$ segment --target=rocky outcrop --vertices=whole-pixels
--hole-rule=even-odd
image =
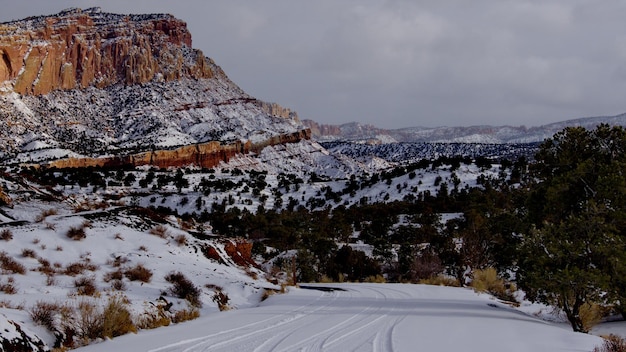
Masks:
[[[66,90],[94,86],[100,88],[119,83],[130,85],[152,81],[166,81],[178,79],[182,77],[209,78],[213,76],[210,63],[201,52],[191,47],[191,35],[184,22],[169,15],[120,15],[101,12],[98,7],[86,10],[76,9],[67,10],[55,15],[35,17],[0,24],[0,82],[8,81],[15,92],[28,95],[45,94],[58,89]]]
[[[207,168],[217,167],[221,162],[227,162],[233,157],[239,154],[257,153],[267,146],[290,143],[296,143],[302,140],[310,139],[310,130],[306,129],[295,133],[278,135],[262,142],[256,143],[236,141],[230,144],[222,144],[216,141],[185,146],[170,150],[158,150],[122,156],[117,156],[94,158],[71,158],[56,160],[45,164],[46,167],[57,168],[107,167],[134,166],[150,165],[161,168],[186,166],[191,165]]]
[[[3,205],[12,206],[12,200],[4,191],[1,185],[0,187],[0,205]]]
[[[0,351],[23,352],[42,352],[50,350],[40,338],[14,321],[10,320],[4,315],[0,313],[0,326],[4,327],[0,333]]]

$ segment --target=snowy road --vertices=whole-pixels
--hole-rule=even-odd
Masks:
[[[258,307],[208,315],[192,322],[125,336],[81,349],[87,352],[112,351],[191,352],[226,351],[342,351],[534,351],[590,351],[601,342],[598,337],[574,333],[562,327],[545,323],[466,289],[418,285],[384,284],[329,284],[315,286],[338,288],[330,291],[307,289],[294,289],[289,294],[272,296]]]

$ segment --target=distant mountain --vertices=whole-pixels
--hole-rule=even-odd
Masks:
[[[591,129],[600,124],[605,123],[611,125],[617,125],[626,126],[626,113],[616,116],[594,117],[581,118],[534,127],[528,128],[524,126],[480,126],[458,127],[437,127],[433,128],[419,127],[386,130],[370,125],[355,123],[356,122],[340,125],[329,125],[319,124],[310,120],[303,120],[304,124],[311,129],[313,138],[323,142],[336,141],[355,141],[372,144],[383,143],[406,142],[462,143],[502,144],[521,143],[533,143],[540,142],[566,127],[573,126],[580,126]]]

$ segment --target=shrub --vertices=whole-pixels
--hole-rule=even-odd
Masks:
[[[212,300],[216,303],[217,303],[219,310],[222,311],[229,310],[230,308],[228,305],[229,299],[228,295],[224,293],[220,290],[219,290],[217,291],[216,291],[212,298]]]
[[[6,294],[15,294],[17,293],[17,289],[14,284],[14,279],[11,277],[9,277],[6,283],[0,282],[0,292],[2,292]]]
[[[21,264],[10,257],[8,255],[6,252],[0,252],[0,268],[2,269],[3,273],[24,274],[26,273],[26,268]]]
[[[127,308],[123,298],[118,296],[114,296],[108,299],[108,303],[103,312],[103,327],[102,336],[110,338],[120,336],[131,332],[136,333],[138,328],[134,325],[130,311]]]
[[[378,274],[379,275],[373,275],[369,276],[364,279],[364,282],[371,283],[385,283],[386,281],[386,280],[382,275]]]
[[[616,335],[612,334],[604,337],[605,341],[601,347],[595,347],[593,352],[626,352],[626,340]]]
[[[75,292],[79,295],[93,296],[97,294],[97,288],[95,284],[95,279],[90,277],[81,277],[74,280],[74,285],[77,291]]]
[[[151,234],[157,236],[161,238],[166,238],[168,233],[168,231],[166,227],[162,225],[158,225],[149,230],[150,235]]]
[[[592,327],[598,324],[606,314],[608,310],[606,307],[596,303],[588,301],[581,306],[579,312],[580,318],[582,322],[584,331],[590,331]]]
[[[181,234],[175,237],[175,241],[179,246],[183,246],[187,244],[187,237],[183,234]]]
[[[459,282],[456,278],[445,275],[440,274],[440,275],[433,276],[427,279],[423,279],[419,281],[420,284],[433,285],[444,286],[459,287],[461,286]]]
[[[83,273],[87,270],[92,271],[96,271],[98,268],[98,266],[94,264],[90,263],[86,260],[81,262],[76,262],[68,264],[64,272],[66,275],[71,276],[75,276],[79,275]]]
[[[44,327],[50,331],[54,331],[55,329],[54,322],[56,314],[60,312],[63,308],[60,304],[56,303],[47,302],[39,301],[30,310],[30,317],[35,323]]]
[[[120,269],[114,271],[106,273],[103,278],[103,281],[108,283],[109,282],[113,280],[122,280],[124,276],[124,272]]]
[[[86,234],[84,228],[85,227],[70,227],[66,234],[67,237],[76,241],[82,240],[82,239],[86,238]]]
[[[25,248],[25,249],[22,250],[22,256],[26,258],[36,258],[37,256],[34,250]]]
[[[35,219],[36,222],[41,222],[46,219],[45,218],[49,216],[58,214],[58,212],[56,209],[50,208],[52,209],[43,210]]]
[[[77,311],[77,319],[76,324],[78,335],[86,339],[90,340],[98,338],[102,336],[104,323],[103,320],[103,315],[101,311],[95,303],[85,300],[78,302]]]
[[[125,291],[127,288],[125,283],[121,280],[119,280],[115,279],[111,281],[111,288],[118,291]]]
[[[2,229],[4,230],[0,231],[0,239],[5,241],[9,241],[13,239],[13,235],[11,230],[9,229]]]
[[[175,312],[173,317],[172,318],[172,322],[175,323],[179,323],[187,321],[197,319],[200,315],[200,311],[196,308],[193,307],[189,309],[183,309]]]
[[[141,264],[137,264],[135,267],[129,268],[124,271],[124,275],[131,281],[140,281],[146,283],[150,282],[152,276],[152,272]]]
[[[165,280],[173,285],[170,289],[170,292],[177,297],[185,299],[194,307],[201,307],[200,295],[201,291],[188,279],[180,272],[172,272],[165,276]]]
[[[494,268],[490,267],[483,270],[478,270],[474,271],[472,281],[470,285],[476,292],[487,292],[500,299],[514,302],[515,300],[512,294],[516,289],[514,285],[506,282],[498,276],[497,272]]]

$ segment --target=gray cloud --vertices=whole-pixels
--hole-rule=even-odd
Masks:
[[[168,12],[186,21],[193,35],[194,45],[216,61],[237,84],[254,96],[293,108],[303,117],[326,123],[341,123],[356,121],[387,127],[493,124],[535,125],[578,117],[616,114],[626,111],[623,95],[626,90],[626,28],[621,17],[626,11],[626,3],[620,0],[605,0],[600,4],[584,0],[445,0],[354,0],[309,2],[288,0],[146,1],[57,1],[33,0],[4,7],[0,17],[0,21],[53,13],[70,6],[82,7],[101,6],[105,11],[124,13]]]

